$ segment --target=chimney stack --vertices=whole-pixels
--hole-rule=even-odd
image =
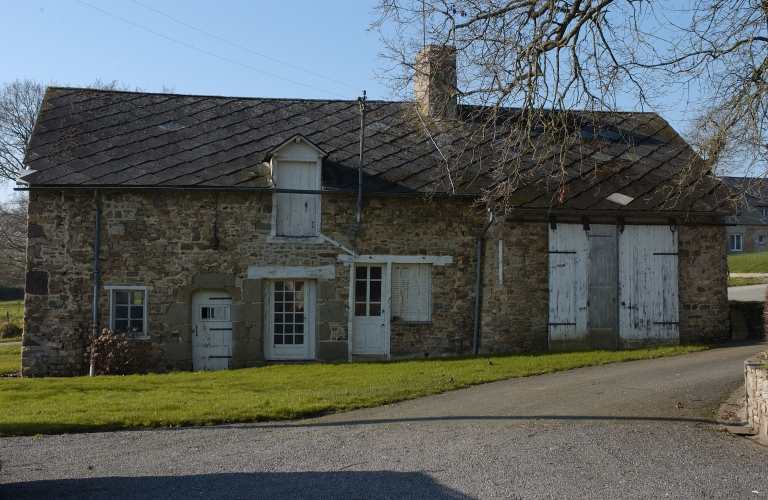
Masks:
[[[415,58],[414,94],[416,102],[420,105],[420,111],[425,115],[434,119],[449,120],[456,118],[457,96],[456,50],[454,46],[428,45]]]

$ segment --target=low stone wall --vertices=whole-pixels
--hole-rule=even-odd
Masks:
[[[763,438],[768,437],[768,369],[761,368],[768,362],[768,353],[764,352],[749,359],[745,362],[746,408],[749,425]]]

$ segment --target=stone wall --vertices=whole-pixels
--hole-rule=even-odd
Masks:
[[[105,286],[146,286],[150,351],[161,361],[151,371],[186,370],[192,369],[192,297],[201,290],[225,292],[233,298],[233,368],[263,364],[266,282],[248,277],[248,266],[334,266],[335,280],[317,280],[316,359],[324,361],[346,361],[348,353],[349,269],[337,257],[346,251],[328,242],[273,241],[271,237],[271,195],[174,192],[101,192],[99,330],[109,326],[109,293]],[[474,240],[480,220],[474,219],[468,200],[428,200],[402,197],[366,199],[362,231],[355,231],[356,203],[355,196],[323,196],[321,232],[337,243],[362,254],[451,255],[454,263],[432,268],[433,312],[430,324],[392,324],[392,356],[437,356],[459,352],[455,334],[470,327],[473,299]],[[27,287],[22,372],[24,376],[68,376],[88,373],[84,352],[92,329],[94,208],[92,192],[30,192]],[[210,248],[214,219],[218,219],[218,250]]]
[[[727,245],[725,228],[721,226],[678,226],[678,256],[680,343],[704,342],[709,343],[727,342],[730,338],[729,309],[727,295]],[[710,222],[720,222],[714,219]]]
[[[745,363],[746,408],[747,412],[748,424],[763,438],[768,438],[768,369],[763,368],[768,360],[766,353],[762,353],[749,359]]]
[[[492,225],[484,237],[483,248],[482,302],[479,352],[511,352],[525,350],[542,350],[547,348],[548,294],[548,227],[546,223],[527,223],[498,221]],[[502,281],[499,280],[499,240],[502,245]]]

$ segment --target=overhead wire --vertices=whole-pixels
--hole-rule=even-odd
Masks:
[[[259,73],[297,85],[302,86],[347,99],[348,97],[340,94],[307,84],[288,79],[268,72],[263,71],[253,67],[207,51],[168,36],[113,14],[80,0],[74,0],[77,2],[109,16],[154,34],[160,37],[187,47],[205,54]]]
[[[167,14],[136,0],[129,0],[134,3],[168,18],[175,22],[205,35],[240,49],[269,60],[304,72],[312,75],[353,89],[357,91],[361,90],[354,86],[346,83],[305,69],[300,67],[277,59],[255,51],[210,33],[179,20]]]

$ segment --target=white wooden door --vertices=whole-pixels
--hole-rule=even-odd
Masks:
[[[589,262],[589,237],[580,224],[558,224],[556,229],[549,228],[549,312],[548,327],[550,344],[561,342],[588,341],[589,336],[587,303],[589,294],[587,279]]]
[[[232,299],[227,294],[219,292],[202,292],[195,295],[193,299],[193,371],[205,370],[212,371],[229,369],[229,362],[232,357],[232,333],[233,327],[231,313]]]
[[[319,195],[294,193],[276,193],[276,235],[281,236],[313,236],[317,235]],[[317,185],[317,162],[287,161],[279,161],[275,173],[275,187],[282,189],[313,190],[320,189]]]
[[[311,280],[276,280],[270,282],[269,295],[269,322],[265,349],[267,359],[278,360],[306,360],[314,358],[314,326],[315,282]]]
[[[618,323],[618,264],[617,229],[616,225],[591,224],[588,233],[589,244],[588,297],[588,321],[592,349],[616,350],[619,346]]]
[[[385,296],[384,289],[386,274],[386,266],[382,264],[376,265],[356,265],[354,270],[355,274],[354,289],[354,311],[352,345],[352,354],[380,355],[387,354],[387,338],[389,333],[386,318],[387,301],[383,300]]]
[[[671,230],[669,226],[651,226],[638,225],[627,226],[619,238],[619,310],[620,338],[624,341],[642,341],[650,339],[663,340],[674,342],[679,340],[678,297],[678,247],[677,232]]]

